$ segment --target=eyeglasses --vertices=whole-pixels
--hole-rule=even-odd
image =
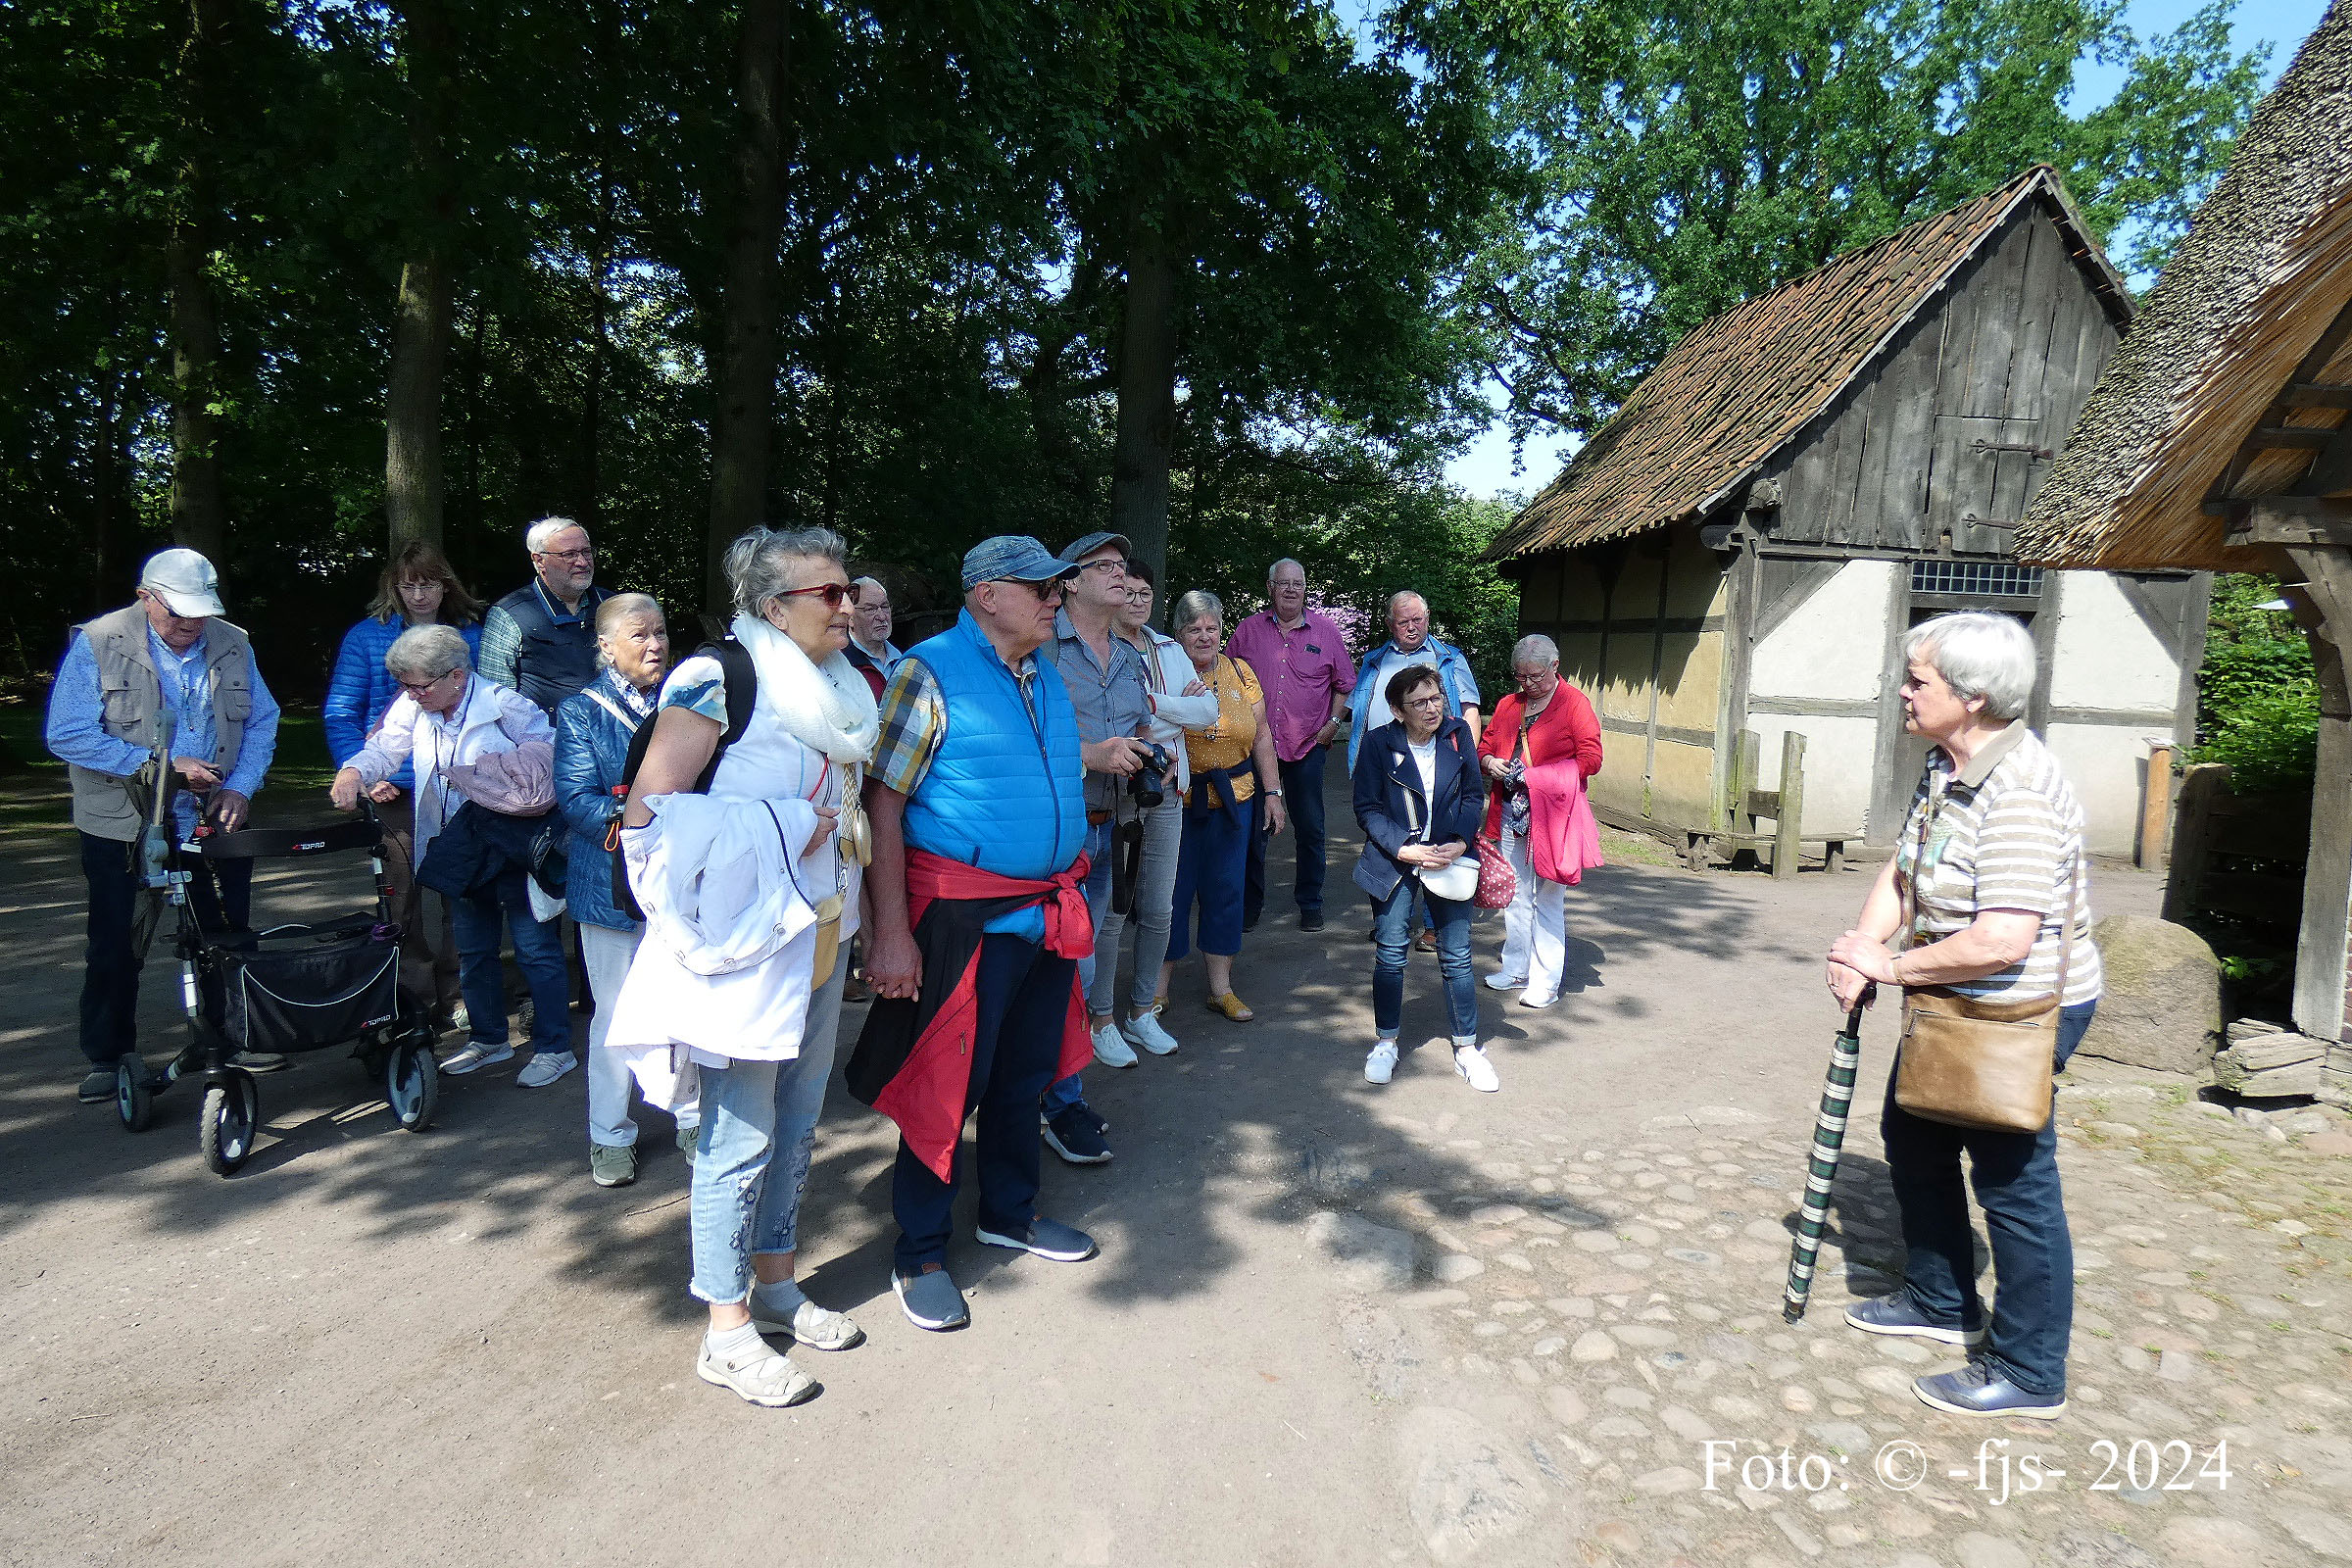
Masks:
[[[855,584],[826,583],[809,587],[784,591],[774,596],[779,599],[806,596],[820,597],[828,609],[837,609],[845,600],[854,605],[858,602],[860,589]]]
[[[584,564],[592,560],[595,554],[593,547],[584,546],[572,550],[536,552],[539,559],[561,561],[575,564]]]
[[[1437,706],[1442,707],[1446,700],[1443,693],[1432,693],[1424,695],[1404,698],[1404,706],[1414,708]]]
[[[418,697],[430,691],[445,681],[456,672],[453,668],[422,682],[400,680],[396,682],[403,692],[413,697]]]
[[[1091,562],[1079,568],[1084,571],[1095,571],[1110,574],[1125,575],[1128,569],[1128,563],[1122,558],[1106,558]]]
[[[1130,587],[1125,594],[1130,603],[1150,603],[1154,596],[1152,588],[1148,586]]]

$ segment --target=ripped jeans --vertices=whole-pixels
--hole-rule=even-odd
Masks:
[[[743,1301],[751,1291],[753,1255],[797,1251],[797,1222],[810,1165],[815,1131],[836,1052],[843,990],[848,968],[846,947],[832,976],[812,997],[800,1055],[790,1061],[737,1060],[722,1068],[700,1068],[701,1145],[691,1183],[692,1295],[707,1302],[729,1303]]]

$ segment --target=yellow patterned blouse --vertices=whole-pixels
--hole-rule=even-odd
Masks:
[[[1262,700],[1262,688],[1248,663],[1220,655],[1205,680],[1218,699],[1220,717],[1212,727],[1184,729],[1190,764],[1197,780],[1203,771],[1224,768],[1242,768],[1232,779],[1234,800],[1249,800],[1256,790],[1255,774],[1248,768],[1258,727],[1254,709]]]

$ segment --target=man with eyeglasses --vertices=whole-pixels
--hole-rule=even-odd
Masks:
[[[1294,888],[1301,931],[1321,931],[1327,845],[1324,781],[1326,748],[1345,728],[1356,674],[1338,625],[1308,607],[1304,568],[1297,560],[1275,562],[1267,580],[1268,610],[1244,620],[1229,637],[1225,653],[1249,663],[1261,681],[1290,820],[1296,834],[1297,861]],[[1250,835],[1243,906],[1243,930],[1253,930],[1265,904],[1267,836],[1261,827]]]
[[[76,627],[51,689],[45,726],[45,744],[69,768],[73,816],[88,890],[85,975],[80,1001],[79,1043],[89,1065],[78,1094],[82,1103],[103,1103],[115,1098],[118,1061],[134,1052],[140,954],[133,950],[134,915],[140,881],[131,858],[144,821],[133,780],[161,751],[170,773],[154,785],[174,788],[173,826],[184,839],[202,820],[224,832],[240,828],[272,761],[279,710],[260,675],[246,633],[226,621],[215,568],[196,551],[172,548],[147,560],[133,604]],[[211,932],[247,926],[252,860],[196,861],[188,890],[202,927]],[[287,1066],[284,1056],[239,1054],[233,1060],[251,1072]]]
[[[969,1322],[968,1306],[945,1267],[965,1116],[976,1109],[977,1240],[1059,1262],[1094,1256],[1091,1237],[1035,1212],[1042,1156],[1036,1125],[1041,1095],[1090,1054],[1076,966],[1094,939],[1079,882],[1087,828],[1078,717],[1058,670],[1037,653],[1051,638],[1072,565],[1027,536],[996,536],[963,558],[964,611],[953,626],[909,650],[898,663],[884,697],[865,797],[873,850],[863,888],[867,981],[877,996],[844,1075],[851,1094],[900,1125],[891,1198],[901,1234],[894,1250],[893,1288],[911,1323],[941,1332]]]
[[[549,516],[530,524],[525,537],[534,569],[533,580],[495,603],[485,614],[476,670],[483,678],[520,693],[549,713],[591,682],[598,671],[594,623],[597,610],[611,592],[594,586],[595,555],[587,530],[568,517]]]
[[[866,677],[878,702],[903,651],[890,641],[895,622],[888,587],[872,575],[858,577],[851,584],[853,605],[850,642],[844,650],[845,658]]]
[[[1135,820],[1135,808],[1126,784],[1147,760],[1151,707],[1148,677],[1140,654],[1114,629],[1114,617],[1126,605],[1128,540],[1101,530],[1074,540],[1059,556],[1076,569],[1054,624],[1054,636],[1040,648],[1040,657],[1057,667],[1075,708],[1085,768],[1086,848],[1091,867],[1084,889],[1089,910],[1100,925],[1111,903],[1115,831],[1122,817]],[[1100,1164],[1111,1158],[1102,1119],[1085,1102],[1080,1075],[1073,1074],[1052,1085],[1042,1105],[1045,1141],[1066,1163]],[[1107,1066],[1132,1068],[1139,1059],[1107,1012],[1089,1015],[1094,1057]],[[1079,964],[1082,987],[1092,992],[1098,956],[1091,954]]]

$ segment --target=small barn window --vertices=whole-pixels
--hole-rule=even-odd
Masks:
[[[1914,594],[1955,595],[1976,598],[2036,598],[2041,588],[2041,568],[2001,562],[1920,560],[1911,564],[1911,588]]]

